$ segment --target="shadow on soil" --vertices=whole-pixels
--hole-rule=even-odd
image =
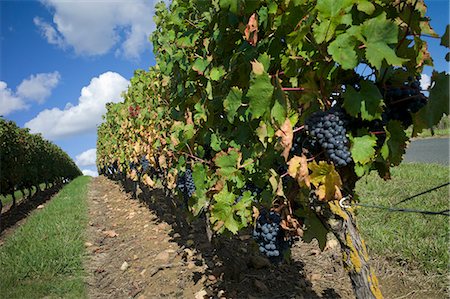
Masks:
[[[1,213],[0,218],[0,234],[9,228],[13,226],[18,222],[25,218],[34,210],[40,205],[47,201],[61,189],[63,185],[55,185],[47,189],[34,194],[34,195],[22,201],[14,207],[11,206],[9,209]]]
[[[223,296],[234,298],[342,298],[331,287],[318,294],[312,290],[311,282],[305,276],[303,263],[299,261],[293,261],[276,266],[272,264],[258,253],[257,246],[250,237],[251,230],[244,231],[237,236],[214,236],[211,242],[208,241],[204,216],[199,218],[186,221],[186,213],[180,206],[181,200],[166,195],[163,189],[153,190],[140,185],[142,192],[138,192],[137,199],[143,203],[158,216],[159,222],[165,222],[171,225],[173,229],[170,235],[179,246],[200,252],[209,270],[208,274],[210,278],[205,284],[205,288],[209,296],[216,298]],[[125,181],[122,185],[126,191],[132,193],[135,186],[132,181]],[[202,264],[203,260],[196,260],[196,264]],[[198,273],[197,281],[202,277],[202,273]]]

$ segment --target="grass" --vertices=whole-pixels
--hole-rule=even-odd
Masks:
[[[8,195],[6,196],[0,195],[0,199],[2,202],[3,206],[5,206],[12,202],[12,195]],[[17,203],[19,203],[22,199],[22,195],[21,191],[15,191],[14,194],[16,198]],[[32,194],[30,195],[34,195],[36,192],[36,188],[34,187],[32,187]],[[45,183],[41,184],[40,185],[41,191],[44,187],[45,189]],[[25,191],[25,195],[28,196],[29,196],[28,191]]]
[[[449,240],[449,217],[440,215],[425,215],[413,213],[392,212],[376,209],[361,207],[359,211],[359,222],[361,230],[371,253],[384,256],[389,260],[396,261],[401,265],[408,264],[428,274],[444,275],[448,272],[449,258],[448,244]],[[357,185],[357,192],[362,203],[386,206],[392,206],[403,199],[444,183],[449,182],[449,168],[434,164],[408,163],[392,169],[392,181],[383,181],[374,172],[365,179],[360,180]],[[433,211],[440,211],[449,209],[449,185],[442,188],[420,196],[398,205],[397,207]]]
[[[87,185],[91,178],[84,176],[76,179],[62,189],[43,209],[32,214],[23,225],[8,238],[0,249],[0,267],[1,271],[0,288],[2,298],[87,298],[84,280],[85,274],[83,267],[83,261],[85,256],[84,241],[84,235],[88,220],[87,205]]]
[[[425,130],[418,134],[418,136],[414,138],[420,138],[437,137],[441,137],[450,136],[450,128],[447,128],[443,129],[435,129],[433,133],[435,134],[433,136],[432,133],[430,129]],[[410,128],[406,130],[406,135],[408,136],[412,136],[412,129]]]

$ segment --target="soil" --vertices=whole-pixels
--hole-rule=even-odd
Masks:
[[[321,251],[316,243],[296,242],[292,249],[292,258],[290,262],[280,265],[273,265],[259,254],[247,230],[238,236],[219,237],[214,235],[212,242],[208,241],[205,222],[202,218],[187,221],[182,209],[176,207],[175,200],[164,194],[163,190],[144,190],[138,193],[138,199],[132,199],[120,184],[99,176],[91,181],[89,191],[90,219],[86,245],[89,255],[86,267],[89,273],[88,282],[89,298],[246,298],[354,298],[349,278],[342,268],[339,244],[331,237],[325,250]],[[395,266],[381,258],[376,258],[372,263],[380,280],[382,292],[386,298],[446,298],[445,290],[439,291],[419,273]]]

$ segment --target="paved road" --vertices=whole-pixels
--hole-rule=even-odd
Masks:
[[[412,141],[406,151],[405,162],[415,162],[432,163],[436,163],[449,166],[449,138],[429,138],[427,139],[419,139]]]

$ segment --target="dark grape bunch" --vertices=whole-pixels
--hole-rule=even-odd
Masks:
[[[253,232],[253,237],[258,244],[260,252],[273,260],[279,260],[282,256],[284,251],[290,247],[289,242],[284,240],[284,234],[280,226],[281,216],[277,213],[271,210],[268,214],[264,209],[259,216],[256,221],[256,226]]]
[[[192,170],[188,168],[185,173],[181,173],[178,177],[177,184],[178,189],[179,189],[185,198],[190,198],[192,195],[196,190],[196,189],[192,175]]]
[[[344,115],[340,110],[332,108],[330,110],[323,112],[324,111],[319,111],[311,115],[310,118],[305,121],[305,127],[312,140],[311,144],[315,147],[315,141],[324,150],[327,157],[338,167],[342,167],[352,162],[351,154],[348,149],[348,141],[346,134]]]
[[[250,184],[246,184],[242,190],[241,188],[241,194],[235,199],[235,203],[237,203],[241,201],[243,197],[243,193],[247,191],[250,191],[253,197],[257,198],[256,197],[261,194],[263,190],[256,186],[252,183],[248,183]],[[256,201],[255,199],[253,200]]]
[[[386,87],[381,89],[387,107],[384,115],[385,121],[391,120],[400,120],[405,128],[412,124],[412,118],[411,113],[416,113],[427,104],[427,98],[421,92],[419,77],[418,76],[414,82],[411,77],[401,87],[395,87],[387,84]]]
[[[145,174],[149,169],[150,165],[149,161],[146,157],[145,155],[142,155],[140,159],[140,165],[142,166],[142,170]]]

